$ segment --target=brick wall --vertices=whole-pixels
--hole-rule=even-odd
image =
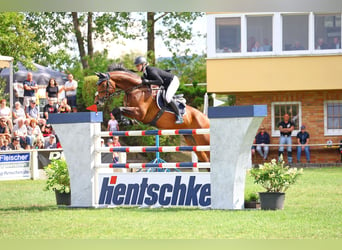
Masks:
[[[302,114],[302,124],[306,126],[306,130],[310,133],[310,144],[325,144],[328,140],[332,140],[334,143],[338,143],[342,140],[342,136],[324,136],[324,101],[329,100],[342,100],[342,90],[335,90],[331,91],[323,90],[321,91],[290,92],[281,92],[277,93],[271,92],[262,92],[240,93],[236,94],[236,105],[244,105],[267,104],[268,110],[268,114],[263,121],[263,125],[265,126],[267,132],[271,135],[271,106],[272,102],[301,102]],[[311,147],[311,162],[316,163],[332,163],[341,162],[341,158],[337,148],[324,148],[324,146],[318,146],[316,147]],[[277,147],[271,147],[269,159],[273,158],[277,158],[278,152]],[[279,144],[279,137],[271,137],[271,144]],[[262,159],[258,155],[253,157],[253,163],[260,163]],[[296,148],[293,146],[293,154],[294,162],[296,162]],[[293,143],[297,143],[295,135],[294,133],[292,139]],[[301,160],[305,162],[305,157],[303,153]]]

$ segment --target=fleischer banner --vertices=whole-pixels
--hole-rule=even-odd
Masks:
[[[29,152],[27,153],[11,153],[1,154],[0,157],[0,180],[10,180],[29,179],[31,178],[30,163],[30,154]]]

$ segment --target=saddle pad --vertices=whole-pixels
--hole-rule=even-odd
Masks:
[[[174,113],[173,109],[168,105],[166,105],[166,103],[164,100],[164,94],[165,90],[162,89],[158,91],[156,97],[156,102],[159,109],[163,108],[161,107],[166,107],[165,110],[165,111],[170,113]],[[183,95],[177,95],[173,97],[176,100],[177,104],[178,107],[182,116],[186,113],[186,106],[184,103],[184,98],[181,96]]]

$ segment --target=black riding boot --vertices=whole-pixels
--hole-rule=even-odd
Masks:
[[[176,100],[172,99],[170,103],[169,104],[175,112],[176,114],[176,122],[174,123],[178,124],[182,124],[183,123],[183,119],[181,115],[180,116],[180,112],[178,106],[176,102]]]

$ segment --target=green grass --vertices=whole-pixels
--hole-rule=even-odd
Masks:
[[[75,209],[56,206],[54,193],[43,191],[45,181],[41,180],[37,181],[0,181],[0,239],[342,239],[342,168],[318,168],[316,169],[306,169],[296,184],[289,189],[286,194],[284,210],[273,211],[253,210],[203,210],[195,208],[175,208],[153,209],[124,208],[104,209]],[[254,184],[249,176],[246,182],[246,192],[263,191],[259,186]]]

